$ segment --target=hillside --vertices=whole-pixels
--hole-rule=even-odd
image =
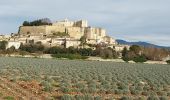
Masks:
[[[170,49],[170,47],[162,46],[157,45],[145,42],[140,41],[138,42],[130,42],[123,40],[119,39],[115,40],[119,43],[118,44],[133,45],[138,45],[146,47],[152,47],[159,48],[163,48]]]

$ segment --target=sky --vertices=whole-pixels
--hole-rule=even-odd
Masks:
[[[151,43],[164,46],[170,46],[170,38],[169,40],[170,34],[170,0],[0,0],[0,34],[7,34],[14,33],[18,32],[18,28],[25,20],[30,21],[43,18],[49,18],[54,21],[61,20],[67,18],[71,20],[78,20],[83,19],[88,20],[90,26],[101,27],[106,29],[108,35],[116,39],[123,39],[129,41],[142,41]]]

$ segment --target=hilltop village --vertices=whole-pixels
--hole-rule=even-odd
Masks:
[[[12,54],[17,55],[30,55],[34,54],[39,56],[40,55],[50,55],[50,57],[60,58],[79,59],[95,58],[95,57],[107,59],[115,59],[120,58],[125,61],[127,62],[131,61],[138,62],[146,62],[147,60],[156,61],[168,61],[170,57],[170,51],[162,48],[146,47],[135,45],[121,45],[117,43],[115,39],[109,36],[108,35],[105,29],[98,27],[93,27],[89,25],[88,26],[88,21],[85,20],[73,21],[66,19],[59,21],[51,22],[51,20],[49,19],[40,19],[34,21],[28,22],[30,21],[24,21],[22,25],[18,28],[18,33],[11,33],[11,35],[0,35],[0,54],[8,56]]]
[[[13,46],[17,49],[19,48],[21,44],[31,44],[40,43],[46,47],[61,46],[62,46],[64,43],[66,48],[72,47],[77,48],[87,48],[96,49],[94,45],[98,45],[98,44],[106,46],[104,47],[109,47],[114,49],[117,51],[122,51],[124,47],[130,48],[126,45],[118,45],[116,41],[116,40],[109,36],[107,34],[105,29],[101,28],[92,27],[88,25],[88,21],[84,20],[76,21],[71,21],[67,19],[51,23],[48,19],[40,19],[42,20],[37,20],[37,22],[39,21],[41,22],[40,25],[34,23],[31,25],[27,23],[30,23],[25,21],[22,26],[19,27],[18,33],[12,33],[11,36],[0,36],[0,41],[4,40],[8,41],[7,47],[5,48],[9,48]]]

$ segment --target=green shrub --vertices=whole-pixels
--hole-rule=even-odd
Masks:
[[[7,96],[2,98],[5,100],[15,100],[14,97],[10,96]]]
[[[62,87],[61,90],[63,93],[69,93],[70,91],[70,89],[66,87]]]
[[[127,57],[122,57],[122,59],[126,62],[131,61],[129,60],[132,60]]]
[[[124,96],[119,100],[131,100],[131,98],[126,96]]]
[[[52,54],[51,56],[55,58],[66,58],[71,60],[76,59],[87,59],[89,57],[82,56],[79,54]]]
[[[20,80],[25,81],[30,81],[31,79],[31,77],[29,75],[25,74],[20,78]]]
[[[84,100],[93,100],[94,99],[92,95],[86,94],[88,95],[84,95]]]
[[[94,96],[94,100],[102,100],[104,99],[100,96],[96,96],[95,98]]]
[[[0,97],[4,96],[3,95],[0,91]]]
[[[167,95],[168,96],[170,97],[170,92],[168,92]]]
[[[85,97],[81,95],[75,95],[75,100],[85,100],[83,98]]]
[[[146,57],[144,56],[136,56],[138,57],[134,57],[133,60],[134,62],[138,63],[142,63],[147,61]]]
[[[145,97],[138,97],[138,99],[137,100],[145,100]],[[135,99],[136,100],[136,99]]]
[[[170,64],[170,60],[165,61],[168,63],[166,64]]]
[[[66,94],[62,96],[61,99],[62,100],[73,100],[75,99],[71,96]]]
[[[158,98],[161,100],[168,100],[168,98],[164,96]]]
[[[158,100],[160,99],[156,96],[150,96],[146,99],[149,100]]]
[[[139,95],[141,92],[138,90],[133,90],[132,89],[131,94],[135,95]]]
[[[123,93],[122,90],[116,89],[115,92],[115,94],[122,94]]]
[[[44,81],[40,83],[43,85],[44,88],[42,89],[47,92],[51,92],[52,90],[52,86],[48,81]]]

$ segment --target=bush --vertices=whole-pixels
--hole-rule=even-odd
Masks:
[[[61,98],[61,100],[73,100],[75,99],[71,96],[66,94],[67,95],[63,95]]]
[[[63,93],[69,93],[70,91],[71,90],[67,87],[62,87],[61,90]]]
[[[127,57],[122,57],[122,59],[126,62],[131,61],[129,60],[132,60]]]
[[[92,54],[92,49],[88,48],[90,49],[82,48],[84,49],[79,49],[79,54],[83,56],[91,56]]]
[[[141,92],[138,90],[133,90],[132,89],[131,94],[135,95],[139,95]]]
[[[4,96],[3,95],[0,91],[0,97]]]
[[[134,62],[139,63],[137,62],[142,63],[147,61],[147,60],[145,56],[136,56],[138,57],[134,57],[133,60]]]
[[[15,100],[14,97],[8,96],[2,98],[5,100]]]
[[[29,75],[25,74],[21,76],[23,77],[20,78],[20,80],[25,81],[30,81],[31,79],[31,77]]]
[[[88,95],[84,95],[84,100],[93,100],[94,99],[92,95],[86,94]]]
[[[146,99],[149,100],[158,100],[160,99],[156,96],[150,96]]]
[[[170,64],[170,60],[165,61],[168,63],[166,64]]]
[[[97,96],[93,98],[95,99],[93,100],[103,100],[101,96]]]
[[[6,48],[6,46],[8,42],[6,41],[0,41],[0,50],[5,50]]]
[[[76,59],[87,59],[89,57],[82,56],[78,54],[54,54],[50,56],[53,56],[51,57],[58,58],[67,58],[71,60]]]
[[[116,95],[117,93],[118,95],[123,93],[122,90],[117,89],[114,91]]]
[[[163,96],[158,99],[162,100],[168,100],[168,98],[164,96]]]
[[[40,83],[43,85],[44,89],[43,90],[47,92],[51,92],[52,91],[52,87],[50,83],[48,81],[44,81]]]
[[[121,100],[131,100],[131,98],[126,96],[125,96],[120,99]]]
[[[19,49],[22,51],[26,51],[30,53],[34,53],[40,51],[44,51],[45,47],[43,45],[39,44],[30,44],[24,45],[22,43]]]
[[[167,95],[168,96],[170,97],[170,92],[168,92]]]
[[[83,100],[84,96],[80,95],[75,95],[75,100]]]

